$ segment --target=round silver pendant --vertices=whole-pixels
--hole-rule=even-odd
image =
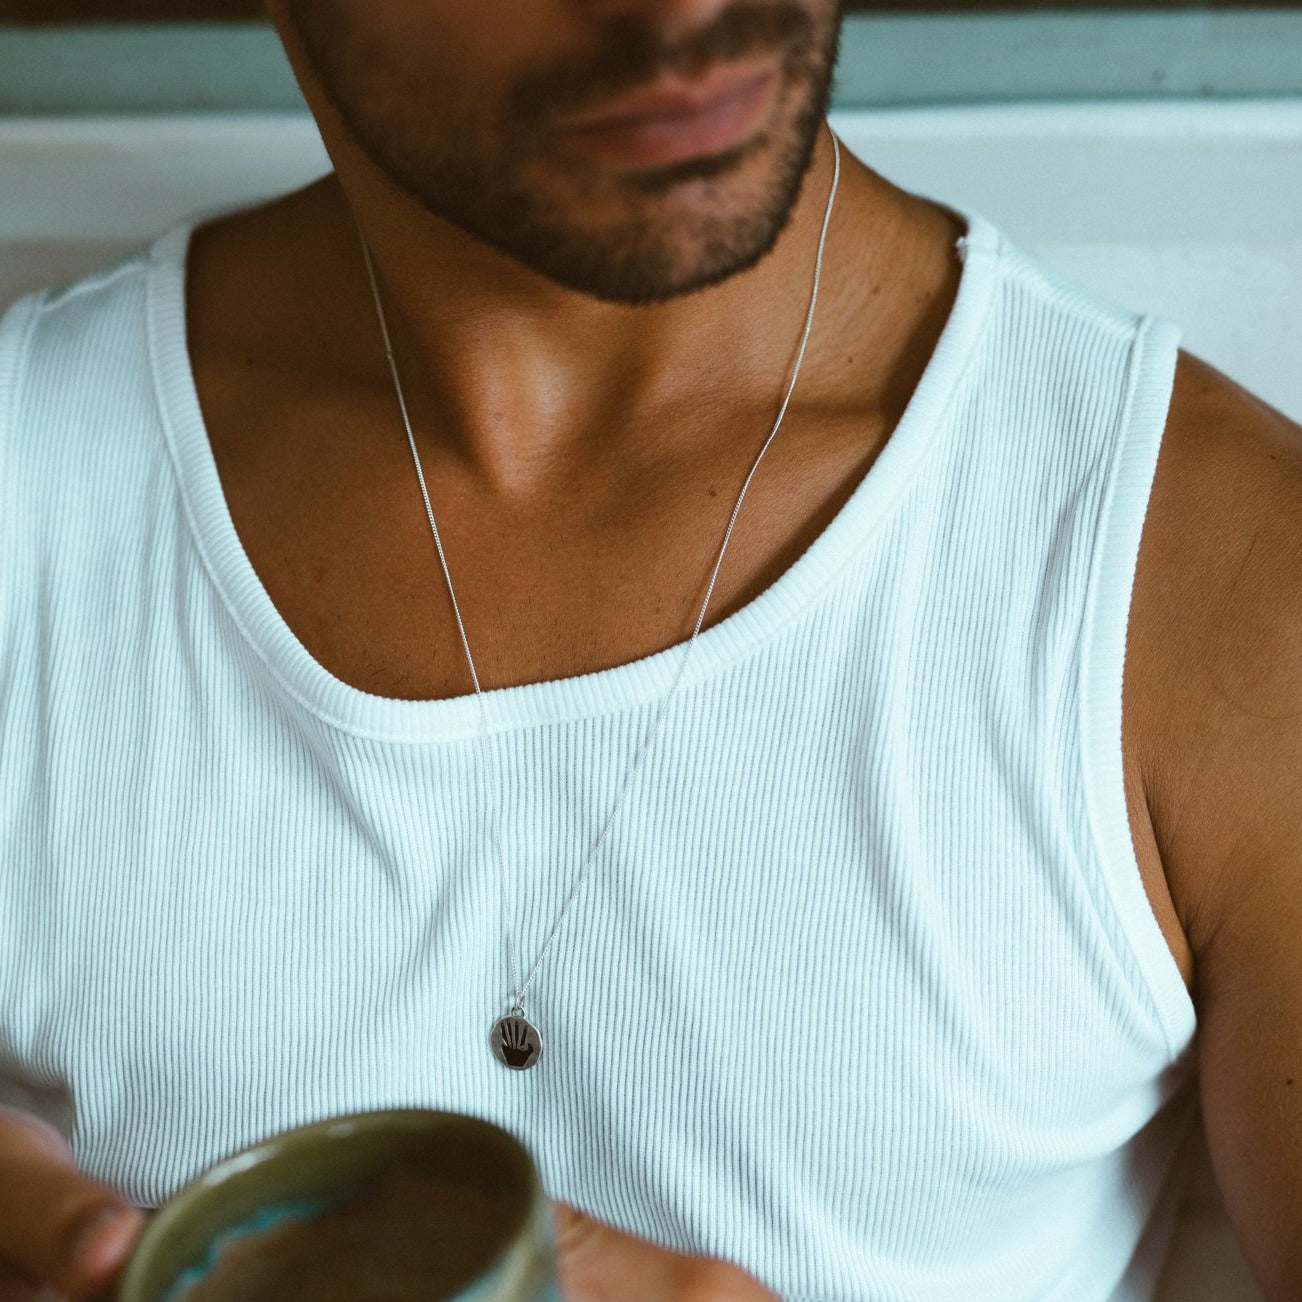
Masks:
[[[536,1028],[524,1016],[512,1014],[502,1017],[494,1025],[490,1034],[490,1043],[495,1057],[505,1066],[513,1070],[525,1070],[534,1066],[541,1055],[541,1038]]]

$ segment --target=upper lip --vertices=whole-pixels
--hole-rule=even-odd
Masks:
[[[693,115],[741,92],[772,73],[775,66],[767,64],[759,68],[753,67],[741,72],[734,70],[720,73],[699,82],[693,82],[680,78],[664,78],[649,89],[621,100],[597,114],[575,118],[562,119],[558,125],[564,129],[613,126],[639,121],[677,118]]]

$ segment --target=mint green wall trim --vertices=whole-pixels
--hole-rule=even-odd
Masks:
[[[106,26],[26,28],[0,26],[0,112],[9,114],[116,113],[210,111],[303,111],[305,107],[279,41],[268,24]]]
[[[846,19],[834,103],[839,108],[1020,100],[1287,96],[1302,95],[1302,11],[1166,11],[1063,12],[905,17],[852,14]],[[266,24],[35,28],[0,27],[0,114],[21,115],[211,111],[302,111],[303,103],[276,36]]]
[[[1302,12],[1273,10],[1064,12],[846,19],[835,102],[843,108],[1021,100],[1290,96],[1302,94]]]

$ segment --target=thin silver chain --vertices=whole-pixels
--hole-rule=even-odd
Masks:
[[[398,371],[370,251],[359,222],[358,228],[389,362],[426,511],[452,604],[478,703],[480,758],[489,780],[494,810],[498,813],[494,833],[505,904],[505,921],[509,971],[513,992],[508,1012],[523,1014],[523,998],[551,944],[560,923],[606,839],[681,682],[702,627],[724,557],[748,489],[785,416],[803,360],[817,301],[825,242],[839,182],[840,156],[838,138],[828,125],[834,147],[835,169],[817,252],[812,295],[797,360],[781,411],[747,478],[732,513],[703,604],[673,684],[629,772],[621,792],[609,816],[523,985],[518,985],[510,928],[513,906],[502,850],[496,780],[484,754],[485,730],[484,699],[432,507]]]

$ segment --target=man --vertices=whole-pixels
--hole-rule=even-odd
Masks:
[[[331,153],[334,175],[275,202],[174,231],[94,278],[16,304],[0,331],[6,526],[0,693],[0,1072],[12,1107],[0,1135],[0,1247],[13,1297],[41,1283],[83,1297],[118,1271],[149,1207],[232,1150],[318,1116],[401,1103],[480,1113],[522,1135],[554,1199],[566,1298],[1133,1297],[1153,1293],[1198,1106],[1233,1226],[1269,1299],[1302,1292],[1302,953],[1301,430],[1177,347],[1173,327],[1108,308],[1035,266],[982,220],[901,192],[838,146],[825,123],[841,13],[832,0],[536,0],[490,11],[476,1],[270,0],[271,13]],[[70,1246],[105,1206],[125,1212]]]

